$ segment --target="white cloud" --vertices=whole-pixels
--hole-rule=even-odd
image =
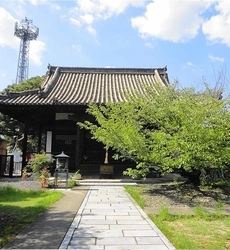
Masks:
[[[193,66],[193,63],[189,61],[189,63],[188,61],[186,65],[189,66]]]
[[[76,0],[76,1],[77,6],[70,9],[69,16],[70,22],[80,27],[80,26],[85,25],[87,30],[91,33],[95,35],[97,31],[91,27],[93,27],[93,23],[99,20],[105,20],[114,16],[124,13],[127,8],[131,6],[138,7],[145,7],[144,13],[138,16],[131,18],[131,26],[136,29],[142,38],[155,38],[175,42],[185,42],[197,36],[200,31],[202,31],[208,40],[213,43],[219,42],[230,46],[230,5],[229,0],[147,0]],[[39,0],[30,0],[34,2]]]
[[[15,2],[25,3],[23,4],[28,3],[29,3],[35,6],[37,6],[41,4],[45,4],[50,7],[51,10],[55,11],[59,11],[61,10],[61,6],[56,3],[56,2],[60,2],[57,0],[18,0]],[[17,5],[14,7],[18,7]]]
[[[20,17],[25,17],[26,15],[26,11],[24,7],[25,6],[19,5],[13,5],[12,7],[14,14],[18,17],[19,17],[20,20],[22,18]]]
[[[36,0],[30,0],[30,3],[33,5],[37,5],[38,3],[38,1]]]
[[[210,7],[214,0],[202,0],[198,1],[188,0],[154,0],[146,6],[146,11],[144,15],[132,18],[131,21],[132,26],[137,29],[140,34],[143,38],[151,37],[176,42],[183,42],[195,37],[198,33],[199,29],[203,22],[202,14],[204,13],[206,9]]]
[[[81,52],[82,48],[81,45],[72,45],[72,48],[76,50],[77,52]]]
[[[81,13],[90,14],[99,19],[106,19],[111,17],[111,16],[120,14],[124,12],[128,6],[133,6],[138,7],[143,5],[145,1],[146,0],[118,0],[114,1],[102,0],[77,0],[77,3],[79,7],[79,10]]]
[[[218,13],[217,15],[211,17],[209,20],[205,21],[202,28],[203,32],[206,36],[206,37],[209,41],[214,43],[219,42],[227,45],[230,46],[230,31],[229,33],[230,27],[230,5],[229,0],[219,0],[215,7],[215,8]]]
[[[96,36],[97,33],[95,29],[90,26],[88,26],[87,29],[88,32],[94,36]]]
[[[146,47],[151,48],[153,47],[152,43],[148,42],[146,42],[145,45]]]
[[[61,9],[60,5],[54,4],[51,5],[52,10],[58,11],[62,10]]]
[[[1,22],[0,29],[0,46],[5,47],[3,46],[7,46],[17,50],[19,50],[20,40],[20,39],[14,36],[15,23],[18,21],[8,12],[3,8],[0,7],[0,24]],[[30,44],[30,49],[29,54],[30,58],[34,64],[39,65],[41,65],[41,60],[42,52],[43,52],[45,48],[45,44],[41,41],[31,41]]]
[[[223,57],[219,57],[211,55],[209,55],[209,59],[213,62],[224,62],[224,58]]]
[[[14,36],[14,32],[15,24],[17,20],[8,12],[4,9],[5,8],[0,7],[0,45],[1,47],[8,46],[12,48],[17,49],[19,48],[20,39]]]
[[[75,25],[79,27],[81,26],[81,22],[76,19],[72,17],[68,19],[70,20],[70,22]]]
[[[32,62],[37,65],[41,65],[42,63],[42,53],[45,49],[45,43],[41,41],[37,40],[33,41],[31,41],[30,44],[30,49],[29,56]]]
[[[184,66],[183,64],[182,69],[185,70],[189,70],[189,71],[194,73],[197,74],[197,73],[202,74],[204,73],[204,71],[202,67],[202,65],[196,64],[190,61],[188,61]]]
[[[90,0],[77,0],[77,7],[72,8],[69,13],[70,15],[70,19],[71,23],[81,27],[81,23],[89,27],[85,28],[92,34],[94,35],[96,34],[96,30],[92,28],[92,25],[95,21],[100,20],[105,20],[115,15],[118,15],[122,13],[130,6],[138,7],[143,5],[145,1],[146,0]]]
[[[24,0],[25,2],[28,1],[33,5],[37,5],[43,3],[48,3],[51,1],[47,0]]]
[[[81,15],[80,18],[83,22],[89,25],[93,23],[94,19],[93,15],[89,14],[83,14],[85,15]]]

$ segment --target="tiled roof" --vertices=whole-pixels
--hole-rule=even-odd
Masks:
[[[48,70],[42,86],[39,90],[28,91],[17,93],[9,93],[5,96],[0,96],[0,105],[54,105],[52,104],[61,105],[85,105],[91,102],[102,104],[109,102],[115,102],[126,101],[126,94],[134,95],[138,92],[144,94],[147,85],[148,86],[153,88],[158,83],[166,87],[169,83],[166,68],[149,69],[125,68],[87,68],[75,67],[71,68],[67,67],[60,67],[48,66]]]

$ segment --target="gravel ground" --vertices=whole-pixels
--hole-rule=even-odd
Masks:
[[[205,189],[199,188],[195,189],[189,185],[182,184],[180,185],[175,185],[173,182],[168,184],[141,185],[141,188],[143,188],[143,194],[147,202],[148,206],[156,207],[163,206],[186,206],[195,207],[201,205],[205,207],[212,207],[212,208],[216,207],[217,203],[220,202],[225,205],[230,207],[230,192],[229,188],[225,188],[221,189],[220,188],[212,189]]]
[[[228,187],[222,189],[218,188],[210,190],[206,189],[195,189],[188,185],[180,184],[182,185],[175,185],[175,183],[163,183],[161,184],[151,184],[139,185],[139,187],[142,191],[142,196],[146,203],[146,206],[144,210],[148,213],[158,213],[162,207],[168,207],[171,212],[176,213],[180,213],[189,214],[194,213],[194,207],[202,206],[206,210],[213,213],[220,207],[224,213],[230,215],[230,190]]]
[[[0,178],[0,187],[2,187],[10,185],[16,188],[21,189],[41,190],[41,185],[39,181],[34,181],[33,177],[30,177],[26,179],[28,180],[23,180],[19,177],[17,178]]]

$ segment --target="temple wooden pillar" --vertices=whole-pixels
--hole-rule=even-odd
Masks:
[[[27,162],[27,156],[26,158],[27,154],[27,148],[28,132],[28,123],[26,120],[24,127],[24,134],[23,143],[23,147],[22,162],[22,169],[26,166]]]
[[[76,129],[76,172],[79,168],[80,170],[80,166],[81,150],[81,146],[80,148],[81,142],[81,131],[79,126],[77,126]]]
[[[41,153],[41,148],[42,134],[42,127],[43,126],[39,125],[38,132],[38,142],[37,153]]]

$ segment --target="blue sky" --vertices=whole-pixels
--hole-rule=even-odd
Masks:
[[[16,78],[20,39],[14,36],[15,21],[19,22],[26,17],[33,20],[33,24],[39,28],[39,36],[37,40],[30,43],[30,54],[29,77],[46,74],[48,64],[56,66],[87,67],[154,68],[167,66],[170,83],[177,79],[182,87],[200,87],[204,79],[213,87],[218,80],[219,72],[221,72],[222,81],[226,84],[226,88],[230,90],[228,84],[230,73],[230,0],[224,0],[107,0],[69,0],[65,1],[57,0],[0,0],[0,90],[15,82]]]

